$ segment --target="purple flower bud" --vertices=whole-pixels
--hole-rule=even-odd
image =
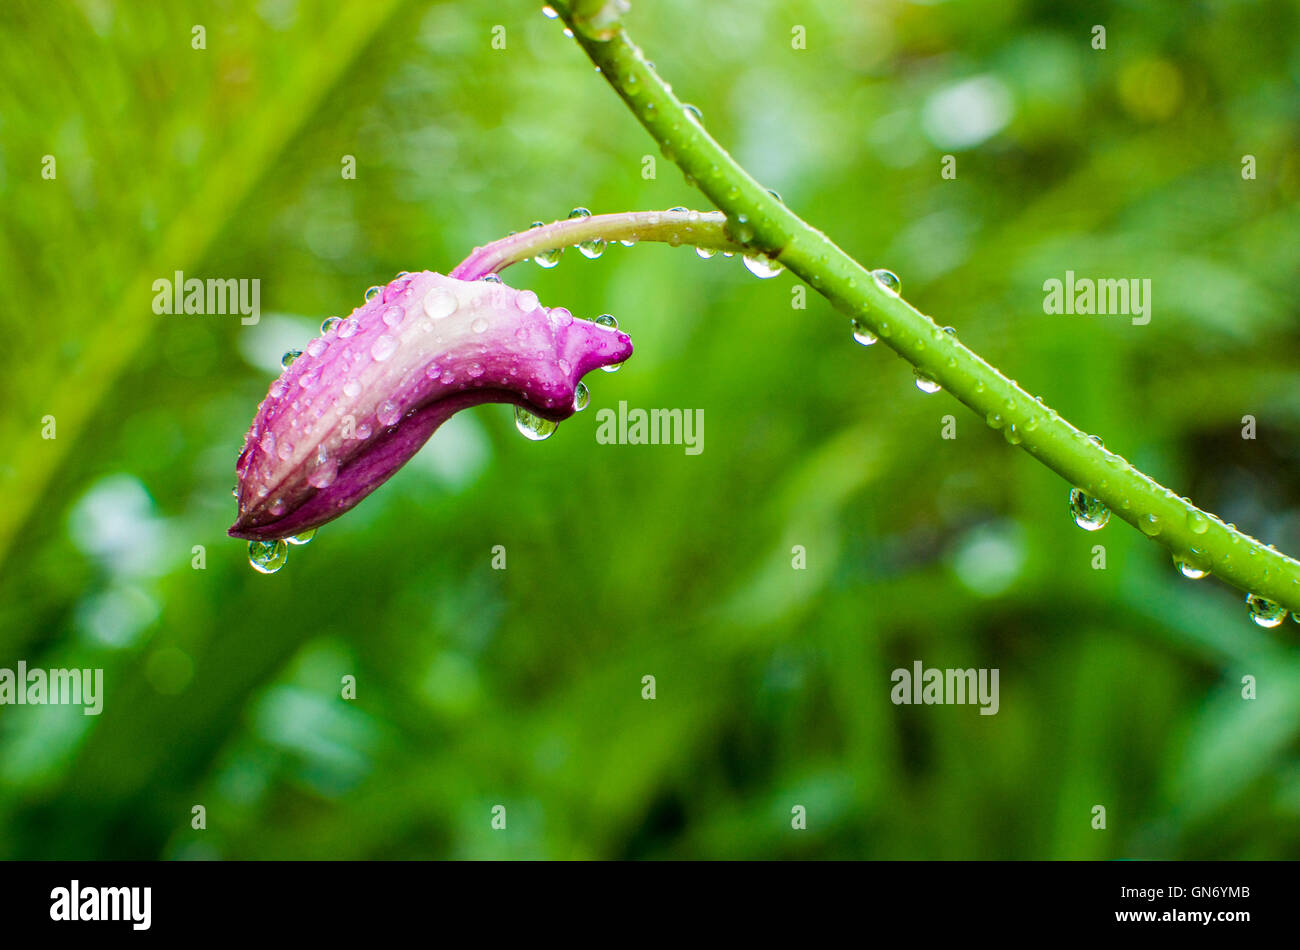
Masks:
[[[228,534],[241,539],[272,540],[297,535],[332,520],[361,501],[407,462],[446,419],[462,408],[486,402],[512,403],[556,423],[573,414],[577,382],[590,370],[626,361],[633,349],[628,335],[572,316],[566,309],[542,307],[533,291],[519,291],[495,281],[463,281],[428,271],[400,276],[316,340],[272,384],[255,417],[238,460],[238,517]]]

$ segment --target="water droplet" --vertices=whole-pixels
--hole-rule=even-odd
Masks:
[[[1142,532],[1149,537],[1154,537],[1160,534],[1162,527],[1159,517],[1153,513],[1148,513],[1139,519],[1139,527]]]
[[[557,11],[549,5],[544,5],[542,8],[543,15],[548,19],[556,19],[558,15]]]
[[[1004,439],[1010,444],[1017,445],[1022,442],[1022,436],[1018,427],[1014,423],[1006,426],[1003,430]]]
[[[586,385],[580,381],[575,388],[574,405],[575,411],[582,411],[589,405],[590,399],[590,394]]]
[[[248,548],[250,565],[256,570],[265,574],[274,573],[282,568],[287,560],[287,544],[283,539],[274,541],[250,541]]]
[[[534,441],[541,441],[550,437],[557,428],[557,424],[536,415],[521,407],[515,406],[515,420],[518,431],[527,438]]]
[[[364,300],[368,303],[372,301],[381,295],[383,291],[382,287],[376,285],[366,289],[364,296]]]
[[[603,314],[596,317],[594,321],[598,325],[612,329],[618,329],[618,321],[612,314]]]
[[[480,278],[483,282],[487,282],[497,284],[504,284],[502,279],[497,273],[489,273]]]
[[[356,379],[347,381],[342,388],[344,395],[350,398],[355,398],[362,392],[362,384]]]
[[[852,334],[855,341],[864,346],[869,346],[878,342],[878,338],[863,322],[856,318],[851,319]]]
[[[384,334],[376,339],[370,350],[372,358],[378,362],[382,362],[391,357],[397,348],[397,342],[396,338],[388,334]]]
[[[477,362],[471,362],[467,367],[467,375],[473,379],[477,379],[483,376],[485,372],[483,365]]]
[[[396,327],[401,323],[405,316],[405,311],[403,307],[399,305],[388,306],[383,312],[382,317],[384,323],[391,327]]]
[[[1198,511],[1192,510],[1187,511],[1187,522],[1189,530],[1193,533],[1199,535],[1207,532],[1209,524],[1208,519]]]
[[[364,441],[364,440],[369,439],[372,434],[372,427],[367,423],[362,423],[357,426],[354,434],[356,439]]]
[[[519,310],[526,313],[534,311],[540,304],[537,294],[530,290],[524,290],[519,292],[516,298],[516,304]]]
[[[1265,628],[1272,628],[1281,624],[1286,617],[1288,610],[1278,604],[1252,593],[1247,596],[1246,601],[1250,618],[1258,625]]]
[[[342,321],[338,316],[332,316],[325,319],[320,326],[320,331],[322,335],[328,333]]]
[[[596,259],[602,256],[606,243],[604,239],[596,238],[591,240],[578,243],[578,249],[583,256],[589,259]]]
[[[563,248],[554,248],[537,253],[533,259],[535,263],[545,269],[549,269],[555,267],[559,262]]]
[[[1073,519],[1078,526],[1089,531],[1096,531],[1105,526],[1110,516],[1110,511],[1102,502],[1077,488],[1070,491],[1069,502],[1070,512]]]
[[[475,333],[484,333],[488,328],[488,322],[483,318],[480,317],[473,320],[471,324],[471,330]]]
[[[745,267],[753,274],[763,280],[777,276],[783,270],[783,266],[777,262],[765,256],[759,255],[745,255],[743,259]]]
[[[570,219],[578,219],[591,217],[592,213],[587,208],[579,206],[573,209],[567,216]]]
[[[455,312],[459,305],[458,301],[455,295],[444,288],[437,287],[430,290],[423,298],[422,305],[426,315],[435,320],[444,318]]]
[[[291,349],[284,353],[281,359],[281,364],[283,368],[288,368],[302,355],[302,351],[298,349]]]
[[[405,279],[401,279],[401,274],[399,278],[392,281],[383,289],[382,303],[388,303],[406,292],[411,282]]]
[[[702,118],[702,114],[700,109],[694,105],[688,103],[683,105],[683,110],[695,119],[698,120]]]
[[[702,259],[707,260],[715,256],[716,250],[709,248],[697,246],[695,249],[697,254]]]
[[[314,358],[321,356],[327,349],[329,345],[325,339],[319,337],[314,339],[307,345],[306,350],[307,355]]]
[[[1205,578],[1209,573],[1201,564],[1189,556],[1174,553],[1172,557],[1174,564],[1184,577],[1195,580]]]
[[[286,538],[287,543],[293,545],[304,545],[310,542],[314,537],[316,533],[316,529],[311,529]]]
[[[393,400],[387,400],[380,405],[377,411],[377,421],[384,426],[390,426],[395,424],[401,417],[401,412],[399,407]]]
[[[338,326],[337,334],[339,338],[346,339],[351,337],[359,330],[359,322],[354,317],[348,317],[341,322]]]
[[[914,370],[915,383],[918,389],[925,393],[930,394],[936,393],[942,388],[940,384],[932,378],[925,374],[919,369]]]
[[[880,287],[891,295],[897,297],[901,292],[901,281],[894,273],[886,269],[874,269],[871,274],[875,281]]]

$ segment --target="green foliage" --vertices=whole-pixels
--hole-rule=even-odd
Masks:
[[[519,438],[504,405],[457,416],[398,477],[266,577],[248,569],[243,544],[225,539],[239,442],[273,374],[249,356],[307,342],[317,324],[399,270],[449,269],[475,246],[582,205],[598,213],[700,202],[579,53],[532,4],[262,3],[247,8],[21,0],[0,10],[0,269],[5,277],[0,480],[0,663],[105,668],[104,715],[63,707],[0,707],[0,857],[1300,857],[1300,663],[1294,623],[1264,632],[1226,587],[1182,579],[1160,549],[1130,530],[1079,531],[1066,513],[1066,486],[942,395],[922,396],[901,359],[853,344],[845,319],[814,295],[793,310],[790,277],[758,282],[738,262],[652,244],[503,274],[582,317],[612,311],[638,348],[619,374],[588,379],[593,404],[541,445]],[[1300,264],[1297,8],[1289,3],[1175,5],[690,3],[635,4],[627,24],[742,164],[866,265],[900,273],[909,301],[955,325],[962,340],[1159,480],[1283,550],[1299,550],[1295,275]],[[1153,278],[1152,323],[1043,314],[1042,281],[1065,272]],[[1001,669],[1001,710],[891,705],[889,671],[913,662]],[[263,320],[153,314],[151,281],[175,273],[261,279]],[[937,141],[925,118],[937,92],[980,75],[1010,92],[1007,126],[967,149]],[[596,412],[618,405],[704,409],[706,450],[596,444]],[[1107,24],[1108,49],[1090,48],[1092,24]],[[808,808],[808,830],[790,830],[792,805]],[[494,804],[507,805],[508,830],[490,829]],[[1258,418],[1259,438],[1241,439],[1242,415]],[[1106,805],[1107,831],[1091,830],[1093,805]],[[942,155],[956,155],[957,178],[940,178]],[[1258,700],[1241,699],[1242,676],[1256,677]],[[193,805],[206,806],[207,830],[190,828]],[[1241,179],[1244,154],[1258,159],[1258,179]],[[792,49],[791,26],[806,26],[807,50]],[[641,699],[643,675],[656,676],[657,699]],[[792,546],[806,548],[807,570],[791,569]],[[206,50],[191,48],[193,25],[206,25]],[[939,438],[949,412],[958,438]]]

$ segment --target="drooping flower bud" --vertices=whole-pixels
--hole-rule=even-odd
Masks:
[[[238,518],[228,532],[233,537],[265,541],[298,535],[332,520],[359,503],[408,461],[448,417],[463,408],[486,402],[511,402],[541,418],[557,423],[574,413],[575,389],[586,372],[625,361],[633,351],[629,337],[620,331],[574,317],[564,308],[545,309],[531,290],[518,291],[498,281],[463,281],[428,271],[401,275],[306,348],[273,383],[252,424],[237,464]]]

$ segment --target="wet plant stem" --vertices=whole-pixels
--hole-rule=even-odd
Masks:
[[[668,157],[726,215],[725,234],[749,255],[763,254],[779,262],[931,379],[935,381],[1006,437],[1070,483],[1103,502],[1114,514],[1182,557],[1242,590],[1300,612],[1300,563],[1248,536],[1167,489],[1069,423],[883,284],[818,230],[809,225],[748,174],[704,129],[696,112],[683,106],[617,22],[596,30],[566,2],[552,3],[576,40]],[[584,219],[590,227],[600,218]]]

